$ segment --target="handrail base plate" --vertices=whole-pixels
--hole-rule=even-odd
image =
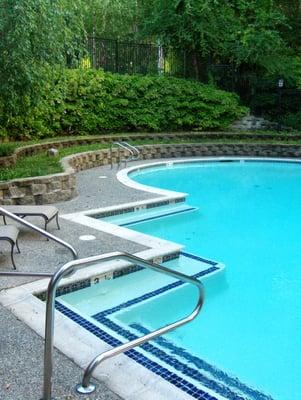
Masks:
[[[77,384],[75,388],[76,392],[84,395],[93,393],[96,389],[96,385],[90,383],[89,386],[85,387],[81,384]]]

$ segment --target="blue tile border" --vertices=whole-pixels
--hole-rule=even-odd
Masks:
[[[129,213],[135,212],[135,207],[128,207],[126,208],[113,210],[109,211],[105,211],[91,215],[91,217],[96,219],[100,219],[113,216],[121,215]],[[156,201],[148,204],[146,204],[146,209],[148,209],[169,205],[173,206],[172,205],[180,203],[184,203],[186,199],[184,196],[183,198],[179,198],[171,200],[165,200],[157,202]]]
[[[100,318],[104,316],[110,315],[121,310],[129,307],[166,292],[177,287],[185,285],[186,283],[182,281],[177,280],[177,281],[150,292],[121,304],[110,309],[105,310],[92,316],[92,317],[96,319]],[[205,276],[211,273],[218,271],[220,268],[215,266],[211,266],[211,267],[205,270],[201,271],[196,274],[192,275],[193,278],[197,279]]]
[[[156,216],[139,219],[127,223],[119,224],[117,225],[124,227],[129,226],[140,223],[158,219],[169,216],[171,216],[188,212],[192,211],[196,211],[198,209],[195,207],[192,207],[182,210],[170,212],[166,212],[165,214],[161,214]]]
[[[161,349],[148,342],[140,346],[140,348],[176,370],[188,378],[193,379],[218,394],[232,400],[245,400],[242,396],[234,392],[223,383],[212,380],[195,368],[192,368],[188,365],[180,361],[175,357],[168,354]],[[120,326],[115,322],[106,317],[101,317],[103,318],[97,319],[98,322],[130,341],[138,338],[139,337],[130,331]],[[188,393],[193,397],[198,399],[198,389],[195,384],[189,383],[191,387],[192,392]],[[176,375],[175,381],[181,381],[186,379]],[[170,383],[174,383],[174,382],[165,377]]]
[[[146,357],[145,355],[141,354],[136,350],[133,349],[125,353],[129,357],[174,385],[196,399],[203,400],[217,400],[217,399],[179,376]],[[129,340],[137,337],[132,333],[123,328],[119,327],[116,323],[111,321],[107,316],[162,293],[164,293],[174,288],[184,285],[186,283],[179,280],[158,289],[121,304],[117,306],[99,313],[92,317],[100,323]],[[56,309],[110,345],[115,347],[123,343],[75,312],[69,309],[64,305],[56,301]],[[183,256],[193,258],[209,265],[207,269],[194,274],[192,277],[199,278],[214,272],[220,269],[217,265],[209,260],[202,259],[184,252]],[[161,357],[166,358],[167,362],[169,356],[149,343],[145,343],[142,348],[151,354],[160,353]],[[207,378],[195,370],[192,374],[198,374],[207,385],[215,385],[214,381],[210,382]],[[179,372],[187,367],[179,362],[177,364]],[[244,400],[241,398],[236,398],[233,400]]]
[[[89,278],[84,280],[61,286],[57,289],[56,293],[56,297],[69,293],[80,290],[87,287],[91,286],[91,282],[93,278]],[[181,252],[176,253],[168,254],[164,256],[162,261],[163,263],[177,258],[181,255],[181,256],[189,258],[214,266],[218,265],[218,263],[189,253]],[[112,279],[114,279],[145,269],[138,265],[131,265],[131,266],[123,268],[119,270],[113,271]],[[43,301],[47,300],[46,299],[46,292],[36,294],[36,297]],[[207,272],[211,273],[212,271]]]
[[[188,258],[189,258],[206,263],[210,265],[211,265],[215,266],[219,264],[218,262],[207,259],[204,258],[193,254],[181,251],[180,254]]]
[[[153,341],[158,345],[171,351],[175,355],[180,357],[190,363],[190,365],[194,364],[197,368],[207,372],[217,379],[224,382],[228,386],[233,387],[248,396],[252,396],[252,399],[261,400],[272,400],[272,397],[263,393],[258,390],[252,388],[241,382],[238,378],[228,375],[228,374],[196,356],[194,356],[186,350],[176,345],[163,337],[158,337]],[[149,333],[150,331],[146,328],[139,324],[136,323],[129,326],[134,329],[138,332],[144,335]]]
[[[218,400],[217,398],[209,394],[182,378],[178,377],[178,375],[161,366],[156,362],[152,361],[142,354],[141,354],[136,350],[132,349],[124,353],[130,358],[159,376],[165,379],[170,383],[182,390],[196,399],[201,400]],[[113,347],[119,346],[123,343],[111,335],[85,319],[78,314],[72,311],[63,305],[56,301],[56,309],[87,330],[97,337]]]
[[[237,378],[233,378],[224,372],[219,370],[197,357],[192,355],[183,349],[180,355],[180,349],[174,346],[172,350],[178,350],[173,353],[187,359],[188,363],[193,363],[196,367],[195,369],[186,366],[185,364],[178,361],[161,350],[155,348],[152,344],[146,343],[141,347],[149,353],[154,355],[161,360],[165,362],[184,374],[189,377],[197,380],[207,387],[231,400],[243,400],[245,398],[230,389],[231,386],[249,396],[254,400],[272,400],[272,398],[256,390],[249,387],[241,382]],[[121,327],[117,324],[109,319],[108,316],[144,301],[175,288],[186,284],[181,281],[176,281],[172,283],[121,304],[110,309],[105,310],[92,316],[96,320],[107,327],[128,340],[132,340],[138,337],[131,332]],[[203,277],[220,269],[217,262],[205,259],[189,253],[181,253],[183,256],[197,260],[212,266],[207,269],[191,276],[197,278]],[[220,384],[213,380],[208,379],[199,372],[199,368],[208,373],[211,373],[215,379],[220,379],[224,383]],[[140,333],[146,333],[146,331],[142,332],[140,329]]]
[[[140,353],[138,349],[132,349],[124,353],[130,358],[166,380],[196,399],[203,400],[217,400],[216,398],[185,379],[183,376],[192,379],[216,393],[230,400],[272,400],[272,398],[244,384],[237,379],[228,375],[223,371],[218,369],[165,339],[161,337],[150,343],[146,343],[139,347],[145,351],[170,366],[175,370],[181,373],[180,376],[164,367],[157,362],[148,358],[144,353]],[[92,316],[96,321],[127,340],[132,340],[138,337],[133,331],[128,330],[109,318],[109,316],[115,313],[139,303],[175,288],[179,287],[185,284],[183,281],[176,281],[158,289],[103,311]],[[65,315],[111,346],[114,347],[121,345],[121,341],[107,332],[57,301],[56,302],[56,308]],[[180,252],[181,255],[201,262],[209,265],[210,267],[191,276],[197,278],[203,277],[219,270],[218,263],[186,252]],[[149,331],[144,327],[138,324],[133,324],[129,327],[140,333],[145,334]],[[179,359],[175,356],[180,356],[182,360]],[[170,351],[170,354],[164,350]]]

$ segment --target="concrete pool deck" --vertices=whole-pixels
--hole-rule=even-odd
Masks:
[[[10,400],[34,400],[41,398],[43,362],[43,339],[34,332],[4,307],[0,306],[0,348],[1,352],[0,375],[0,398]],[[77,178],[78,197],[68,202],[55,204],[62,215],[68,213],[135,201],[156,198],[156,195],[128,188],[118,182],[115,176],[117,171],[116,167],[112,170],[108,167],[100,167],[78,173]],[[64,219],[60,219],[61,230],[57,231],[54,225],[50,224],[49,231],[73,245],[78,251],[80,258],[118,250],[133,253],[144,250],[144,246],[72,222]],[[15,254],[15,261],[19,271],[53,272],[66,262],[72,260],[68,251],[34,233],[30,232],[24,226],[20,226],[20,243],[21,254]],[[79,398],[116,400],[120,398],[102,384],[98,385],[98,391],[91,396],[79,396],[74,393],[74,385],[80,381],[82,370],[64,355],[56,350],[53,394],[57,400],[71,400]],[[33,280],[29,278],[1,278],[0,285],[1,290],[18,286]],[[10,271],[11,267],[9,254],[5,251],[0,256],[1,269]],[[93,241],[81,241],[78,236],[92,234],[97,238]],[[30,219],[41,227],[40,220]]]

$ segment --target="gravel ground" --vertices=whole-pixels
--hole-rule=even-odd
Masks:
[[[43,351],[43,340],[7,310],[0,306],[0,400],[37,400],[41,398]],[[101,167],[84,171],[77,174],[78,197],[68,202],[56,204],[61,214],[68,213],[156,197],[148,193],[131,189],[119,183],[115,177],[116,169],[111,170],[110,167]],[[15,254],[15,261],[19,271],[53,272],[64,263],[72,259],[69,251],[20,225],[19,243],[22,254]],[[78,250],[79,258],[114,251],[124,251],[135,252],[145,249],[142,246],[92,229],[72,222],[60,219],[61,230],[56,230],[55,223],[49,225],[49,231],[73,245]],[[56,351],[55,356],[54,396],[56,400],[90,399],[95,400],[114,400],[121,399],[101,384],[95,394],[89,397],[76,395],[73,389],[82,373],[81,369],[60,352]],[[16,286],[34,279],[22,278],[0,278],[0,289]],[[4,247],[1,242],[0,263],[1,270],[11,270],[11,262],[8,251],[9,247]],[[98,239],[88,242],[79,241],[79,235],[92,234]],[[30,221],[42,227],[42,220],[37,218],[31,218]]]
[[[70,213],[70,209],[73,212],[103,207],[118,204],[134,201],[155,198],[156,195],[133,189],[122,184],[117,180],[116,175],[118,171],[115,166],[112,170],[109,166],[103,166],[103,167],[82,171],[77,174],[77,185],[79,196],[71,201],[57,204],[62,213]],[[144,159],[143,164],[148,163]],[[129,164],[132,166],[138,162]],[[151,162],[155,162],[155,160],[151,160]]]

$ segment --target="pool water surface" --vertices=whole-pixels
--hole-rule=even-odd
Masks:
[[[178,349],[188,353],[226,373],[230,377],[235,377],[255,390],[234,399],[251,399],[299,400],[301,391],[301,275],[301,164],[285,162],[237,161],[233,162],[197,162],[142,169],[129,175],[132,179],[142,184],[170,190],[189,193],[188,202],[194,212],[182,213],[130,224],[130,229],[183,244],[186,251],[211,259],[218,260],[226,265],[226,270],[207,279],[205,285],[207,293],[205,305],[199,318],[191,323],[165,336],[166,340]],[[166,323],[166,309],[171,320],[181,317],[188,306],[190,299],[194,295],[187,285],[158,299],[153,299],[119,311],[113,318],[121,324],[141,332],[158,328]],[[169,351],[174,352],[170,344]]]

